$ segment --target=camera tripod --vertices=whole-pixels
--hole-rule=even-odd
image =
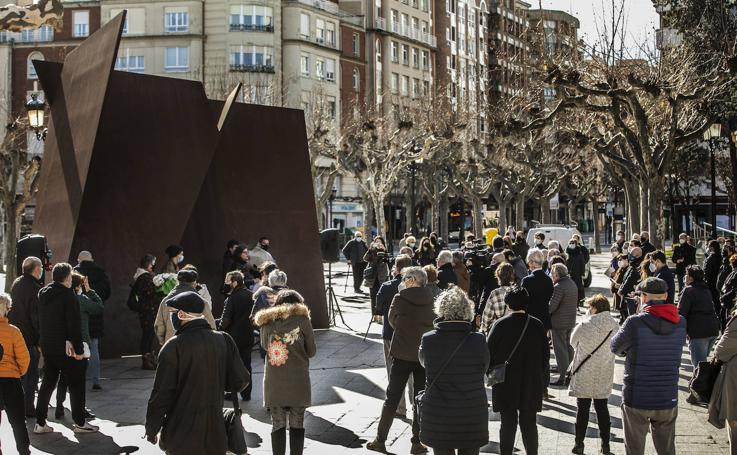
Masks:
[[[336,314],[340,319],[343,326],[350,330],[354,330],[348,326],[344,319],[339,303],[332,286],[332,263],[328,261],[328,282],[326,288],[326,295],[328,302],[328,312],[329,322],[331,326],[336,327],[337,323]]]

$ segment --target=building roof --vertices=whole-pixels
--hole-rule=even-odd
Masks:
[[[566,12],[558,10],[542,9],[531,9],[527,11],[528,19],[534,18],[538,18],[542,15],[547,19],[551,20],[560,21],[564,21],[574,25],[576,28],[580,28],[580,23],[579,19],[572,15]]]

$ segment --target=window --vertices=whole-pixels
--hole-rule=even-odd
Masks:
[[[316,19],[316,41],[319,43],[325,43],[325,21],[321,19]]]
[[[456,40],[456,28],[453,24],[453,26],[451,26],[450,35],[450,39],[455,42]]]
[[[394,94],[398,93],[399,77],[400,76],[396,73],[392,73],[391,76],[391,92]]]
[[[273,72],[273,48],[266,46],[244,45],[246,46],[235,46],[231,48],[230,60],[231,70],[234,71],[257,72]]]
[[[419,79],[416,79],[416,78],[412,80],[412,97],[415,98],[419,96],[419,87],[420,83]]]
[[[428,81],[423,81],[423,96],[429,96],[430,92],[430,82]]]
[[[123,34],[126,35],[140,35],[145,33],[145,8],[126,8],[126,18],[124,23]],[[111,18],[117,16],[124,9],[111,9],[110,14]]]
[[[189,47],[172,47],[165,49],[165,72],[185,72],[189,71]]]
[[[325,61],[322,59],[317,58],[316,61],[315,71],[315,75],[318,80],[324,80],[325,76]]]
[[[402,51],[402,63],[405,65],[409,65],[409,46],[403,44],[401,47]]]
[[[416,48],[412,48],[412,66],[415,68],[419,68],[419,50]]]
[[[428,22],[426,21],[421,21],[421,28],[420,28],[422,33],[428,33],[429,27]]]
[[[310,75],[310,58],[308,54],[302,53],[301,56],[300,61],[301,75],[304,77],[309,77]]]
[[[360,54],[360,35],[356,33],[354,33],[352,39],[352,47],[354,56],[359,56]]]
[[[230,31],[242,30],[263,31],[273,31],[273,11],[271,7],[260,6],[256,5],[236,5],[231,6],[230,23]]]
[[[393,24],[398,24],[399,22],[399,14],[397,10],[391,10],[391,20]]]
[[[413,16],[411,20],[413,32],[414,32],[420,29],[419,23],[419,19]]]
[[[38,79],[36,71],[32,61],[35,60],[45,60],[44,55],[39,52],[32,52],[27,59],[27,79],[34,80]]]
[[[336,98],[332,96],[328,96],[327,99],[327,104],[328,112],[330,116],[330,118],[335,119],[336,117],[337,107]]]
[[[306,14],[302,13],[301,12],[300,19],[300,33],[301,37],[309,39],[310,35],[310,16]]]
[[[401,93],[402,96],[408,96],[409,92],[409,77],[407,76],[402,76]]]
[[[354,67],[353,71],[352,80],[353,84],[353,88],[356,92],[360,91],[360,74],[358,69]]]
[[[429,68],[429,52],[423,50],[422,53],[422,67],[424,70],[428,70]]]
[[[82,10],[80,11],[73,11],[73,37],[85,37],[89,36],[89,10]]]
[[[188,32],[189,21],[187,9],[172,8],[167,8],[165,14],[165,32]]]
[[[326,80],[332,82],[336,81],[335,80],[335,60],[331,59],[327,59],[326,62]]]
[[[398,55],[398,44],[392,40],[391,45],[391,61],[397,64],[399,60]]]
[[[140,55],[130,55],[130,51],[128,48],[127,50],[119,52],[119,56],[116,60],[115,69],[121,71],[133,72],[138,73],[143,73],[145,69],[145,61],[144,56]]]
[[[336,43],[335,38],[335,23],[331,22],[327,22],[326,25],[326,43],[331,46],[335,46]]]
[[[412,0],[412,7],[417,8],[418,8],[418,0]]]
[[[421,10],[427,12],[428,10],[428,0],[420,0],[420,4]]]

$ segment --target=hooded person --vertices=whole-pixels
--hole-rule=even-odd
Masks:
[[[155,332],[161,345],[165,344],[175,333],[177,328],[173,325],[172,320],[169,316],[168,301],[180,294],[186,292],[197,292],[197,286],[198,274],[196,270],[190,269],[182,269],[177,274],[177,279],[178,283],[160,303],[154,324]],[[205,301],[205,308],[200,312],[213,330],[217,327],[209,305]]]
[[[213,330],[204,318],[203,313],[207,306],[201,296],[192,290],[177,294],[167,301],[168,316],[176,330],[175,335],[161,348],[158,366],[146,413],[145,430],[148,441],[155,445],[161,432],[159,447],[169,455],[224,455],[227,450],[227,437],[223,409],[225,392],[237,393],[244,389],[251,379],[240,358],[238,349],[233,339],[226,333]]]
[[[184,250],[182,246],[176,245],[169,245],[165,250],[168,259],[162,268],[161,273],[170,273],[175,274],[179,271],[181,266],[184,262]]]

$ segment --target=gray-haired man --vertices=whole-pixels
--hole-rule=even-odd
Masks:
[[[565,385],[566,372],[575,352],[570,344],[571,333],[576,323],[578,296],[578,289],[576,284],[569,275],[567,267],[563,264],[552,264],[551,269],[551,277],[554,284],[553,291],[549,306],[551,326],[551,335],[555,357],[558,366],[559,378],[557,382],[552,385]]]

